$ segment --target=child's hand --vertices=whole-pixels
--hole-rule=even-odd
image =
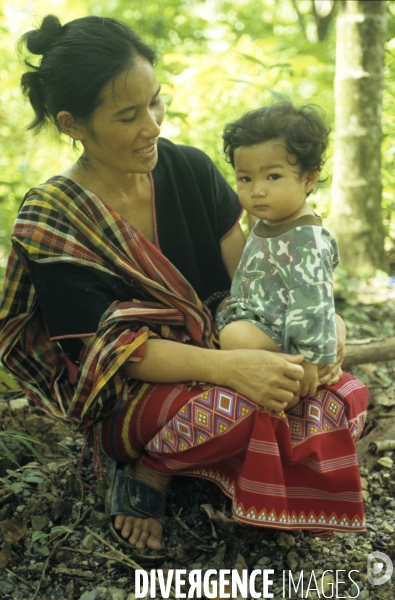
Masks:
[[[310,363],[304,360],[301,366],[302,366],[304,370],[304,376],[302,380],[300,385],[300,389],[299,393],[301,397],[311,396],[315,395],[317,389],[318,381],[318,369],[319,365]]]

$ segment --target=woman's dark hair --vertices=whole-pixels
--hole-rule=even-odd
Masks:
[[[320,171],[325,161],[325,153],[328,143],[330,128],[326,126],[319,112],[324,114],[322,110],[312,104],[296,108],[289,102],[280,102],[254,110],[247,111],[240,119],[226,125],[222,136],[224,141],[224,150],[228,161],[234,168],[234,151],[237,147],[254,145],[276,138],[282,138],[285,142],[287,153],[296,156],[300,178],[308,171],[316,170]]]
[[[85,124],[89,124],[92,114],[102,101],[101,92],[107,83],[114,80],[124,70],[133,66],[135,56],[143,56],[154,66],[156,59],[155,50],[143,42],[139,36],[126,25],[114,19],[92,16],[76,19],[62,26],[56,16],[47,15],[43,20],[40,28],[25,33],[18,42],[20,51],[26,45],[28,52],[43,56],[38,67],[26,59],[25,63],[31,70],[22,74],[21,83],[24,94],[28,97],[35,112],[35,118],[28,128],[38,130],[51,119],[59,130],[60,129],[56,116],[62,110],[70,112],[72,116]]]

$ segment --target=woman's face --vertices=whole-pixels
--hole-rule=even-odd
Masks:
[[[160,88],[152,66],[145,58],[137,55],[133,67],[124,71],[113,81],[107,84],[101,94],[103,101],[94,112],[91,126],[83,129],[83,136],[81,140],[84,147],[84,154],[92,166],[103,171],[117,172],[121,174],[134,173],[148,173],[155,167],[157,160],[157,139],[160,133],[160,126],[163,120],[164,112],[163,102],[160,96]]]

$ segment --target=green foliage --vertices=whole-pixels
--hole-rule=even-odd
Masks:
[[[29,488],[31,483],[37,484],[44,483],[44,481],[37,472],[32,469],[25,469],[21,472],[17,472],[10,469],[6,469],[10,479],[0,477],[0,482],[8,489],[12,492],[17,495],[23,492],[24,490]]]
[[[317,103],[325,110],[328,124],[333,128],[334,113],[333,98],[333,82],[335,70],[335,17],[331,23],[324,41],[318,41],[311,0],[210,0],[161,0],[142,2],[138,0],[86,0],[82,3],[71,0],[49,5],[30,5],[21,0],[3,3],[3,13],[0,7],[0,76],[2,87],[0,102],[0,128],[3,138],[0,185],[0,268],[4,263],[10,247],[9,234],[17,208],[28,188],[61,171],[75,160],[76,156],[69,143],[56,133],[44,132],[37,137],[23,128],[32,120],[32,109],[22,97],[18,82],[24,69],[15,51],[15,42],[23,32],[36,25],[48,11],[57,14],[63,23],[86,14],[113,16],[126,22],[159,51],[157,75],[162,86],[167,112],[162,134],[176,142],[196,145],[210,155],[233,186],[234,177],[231,167],[225,163],[222,150],[221,133],[225,124],[238,117],[246,110],[287,97],[296,104]],[[388,30],[386,78],[383,119],[383,201],[385,225],[389,233],[388,247],[395,238],[395,177],[392,172],[395,150],[393,139],[395,116],[392,109],[395,92],[394,72],[395,52],[395,3],[388,2]],[[330,192],[333,148],[330,143],[325,171],[329,179],[311,199],[312,206],[326,219],[330,213]]]
[[[234,183],[233,170],[224,160],[221,135],[224,125],[247,110],[282,99],[289,99],[296,104],[319,103],[326,111],[328,124],[333,127],[333,85],[335,40],[333,30],[325,42],[318,42],[310,1],[298,1],[298,15],[292,1],[256,0],[201,2],[194,0],[173,0],[169,2],[146,3],[143,11],[140,3],[135,1],[115,0],[112,4],[93,1],[88,4],[90,12],[121,18],[159,50],[161,58],[157,66],[157,75],[162,85],[167,111],[167,118],[162,129],[163,135],[177,142],[198,146],[211,156],[230,183]],[[313,205],[325,217],[329,215],[332,153],[328,152],[328,182],[317,195],[312,198]]]
[[[2,92],[0,98],[0,131],[2,138],[2,151],[0,159],[0,215],[0,265],[4,268],[5,259],[10,249],[10,233],[17,209],[20,204],[27,189],[54,174],[54,170],[61,170],[66,156],[70,154],[70,145],[50,132],[39,139],[25,129],[32,119],[32,111],[29,104],[23,98],[19,83],[24,69],[16,48],[17,40],[24,31],[35,26],[40,20],[37,14],[37,7],[31,6],[29,10],[23,0],[16,0],[11,3],[5,2],[0,6],[0,77]],[[74,12],[71,1],[64,9],[66,19],[79,15]],[[42,6],[42,17],[48,12],[48,6]]]
[[[1,394],[5,392],[15,391],[20,389],[12,376],[0,365],[0,394]]]
[[[9,459],[10,461],[19,466],[17,461],[7,446],[7,441],[12,442],[24,447],[28,452],[31,455],[45,468],[50,475],[51,474],[45,459],[39,451],[35,448],[33,444],[44,445],[44,444],[35,438],[27,434],[13,430],[7,430],[3,431],[0,431],[0,450],[2,450]]]
[[[37,551],[44,556],[48,556],[50,553],[49,544],[53,539],[59,536],[53,534],[69,533],[73,533],[73,529],[65,526],[55,526],[51,528],[50,533],[46,533],[42,531],[35,531],[32,536],[32,542],[35,543],[36,542],[40,544],[37,548]]]

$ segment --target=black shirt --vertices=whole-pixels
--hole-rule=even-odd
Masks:
[[[157,242],[162,252],[184,276],[194,288],[203,302],[215,292],[229,290],[230,280],[222,260],[220,248],[221,239],[232,229],[240,217],[241,209],[237,196],[208,156],[196,148],[174,144],[163,138],[158,139],[158,162],[152,173],[154,185],[155,203],[154,217],[156,221]],[[149,299],[140,288],[94,268],[64,262],[48,263],[34,262],[26,258],[29,273],[37,295],[38,301],[51,337],[61,339],[62,347],[72,359],[76,358],[81,347],[79,336],[94,334],[103,312],[115,301],[128,301],[133,298],[141,300]]]

